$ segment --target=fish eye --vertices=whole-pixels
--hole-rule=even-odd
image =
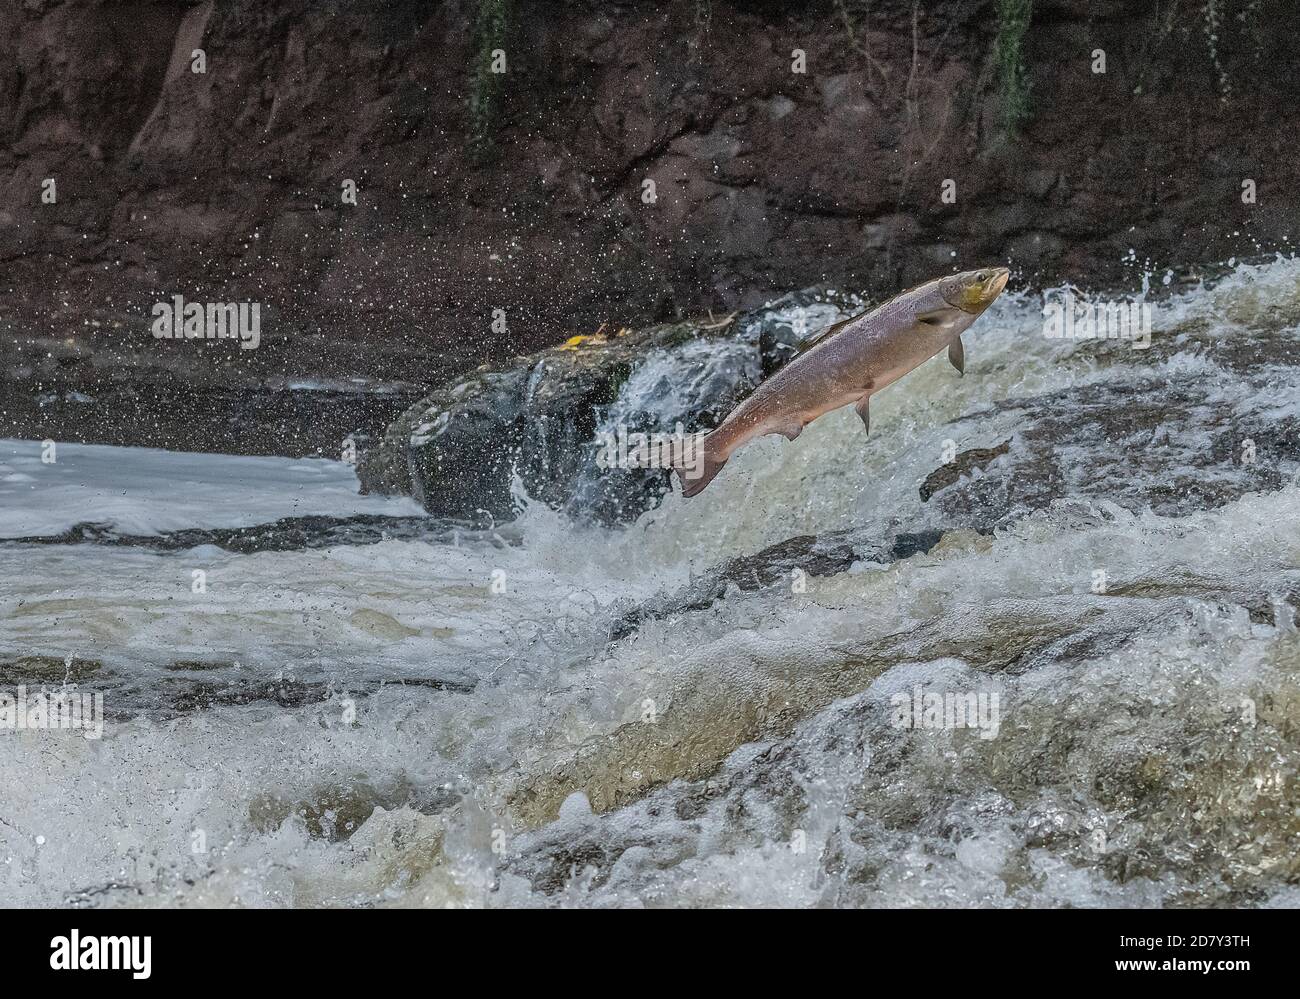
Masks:
[[[976,281],[980,282],[984,282],[987,278],[987,274],[982,271],[976,273],[975,277]]]

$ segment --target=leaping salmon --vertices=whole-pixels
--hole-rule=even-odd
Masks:
[[[869,430],[869,398],[944,349],[960,374],[965,368],[961,336],[1002,292],[1010,275],[1005,267],[974,270],[936,279],[902,293],[873,310],[830,327],[733,410],[717,428],[703,437],[701,453],[675,467],[687,498],[705,489],[735,451],[755,437],[778,433],[793,442],[807,424],[821,416],[851,403]]]

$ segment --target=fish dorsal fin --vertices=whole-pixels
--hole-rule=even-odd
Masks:
[[[815,332],[800,344],[796,349],[795,356],[799,356],[832,337],[846,326],[866,313],[864,312],[839,321]]]

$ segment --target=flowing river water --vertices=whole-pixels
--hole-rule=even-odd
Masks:
[[[648,906],[693,905],[1166,906],[1300,904],[1300,633],[1300,433],[1300,263],[1282,258],[1154,302],[1152,347],[1044,338],[1041,294],[1006,294],[967,335],[964,378],[937,357],[873,400],[870,437],[849,408],[811,424],[796,443],[767,437],[738,454],[706,492],[688,502],[676,494],[626,527],[585,526],[518,493],[519,517],[486,531],[428,522],[411,500],[357,496],[353,470],[341,463],[61,445],[47,464],[39,441],[0,441],[0,592],[0,686],[103,692],[104,733],[0,729],[0,899],[15,905],[158,906]],[[797,537],[879,539],[930,532],[933,541],[885,556],[868,545],[837,570],[724,579],[711,600],[675,600],[713,567]],[[931,723],[913,710],[931,694],[970,696],[982,725]],[[956,483],[924,500],[922,487],[956,452],[984,454]]]

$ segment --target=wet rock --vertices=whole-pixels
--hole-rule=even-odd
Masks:
[[[759,101],[760,106],[765,108],[771,120],[775,121],[783,118],[795,110],[796,105],[791,99],[779,94],[766,101]]]
[[[1083,273],[1113,282],[1126,274],[1111,241],[1115,229],[1172,227],[1162,258],[1210,259],[1252,244],[1280,245],[1298,229],[1295,199],[1275,199],[1249,216],[1214,211],[1222,193],[1252,174],[1245,151],[1290,148],[1291,33],[1259,33],[1267,18],[1225,19],[1218,53],[1244,93],[1232,112],[1203,115],[1192,135],[1177,108],[1214,106],[1216,64],[1191,57],[1185,34],[1160,32],[1148,59],[1112,61],[1118,100],[1109,106],[1077,99],[1093,79],[1085,62],[1035,80],[1035,121],[1003,159],[979,118],[991,109],[987,17],[921,11],[914,25],[911,4],[851,5],[857,53],[832,5],[736,4],[702,40],[688,5],[649,19],[634,4],[513,5],[519,48],[531,54],[528,71],[504,85],[498,157],[489,168],[471,168],[464,155],[474,118],[465,114],[465,69],[475,58],[474,4],[332,2],[325,18],[311,0],[227,0],[222,5],[138,2],[130,31],[123,30],[114,6],[52,0],[0,6],[0,64],[12,68],[0,114],[7,141],[0,181],[0,252],[13,271],[4,307],[22,310],[16,330],[35,323],[77,335],[108,299],[146,313],[160,291],[205,284],[225,300],[261,299],[373,354],[386,342],[429,343],[463,361],[467,337],[494,356],[535,347],[582,316],[665,317],[664,279],[671,274],[675,300],[692,311],[721,306],[714,278],[758,294],[821,280],[868,280],[879,293],[897,289],[898,269],[936,239],[933,221],[912,193],[935,190],[947,171],[942,150],[964,150],[962,198],[954,210],[969,221],[988,191],[1024,192],[1031,228],[1067,237],[1071,251],[1048,272],[1050,281]],[[708,207],[719,196],[714,158],[670,153],[671,141],[730,132],[768,225],[745,227],[760,240],[719,251]],[[1070,3],[1035,23],[1033,37],[1044,52],[1087,51],[1151,33],[1147,9],[1111,10],[1101,25],[1086,4]],[[860,226],[907,205],[915,232],[889,242],[889,267],[863,267]],[[201,35],[210,52],[221,50],[225,86],[175,70],[171,55]],[[59,226],[47,226],[29,197],[32,181],[58,165],[63,190]],[[167,406],[158,422],[87,420],[84,428],[152,443],[167,430]],[[466,304],[491,302],[512,316],[509,335],[488,334]],[[335,178],[367,174],[361,214],[340,208]],[[293,369],[317,374],[318,346],[299,336],[285,338]],[[984,250],[984,228],[970,224],[954,242],[963,260]],[[1277,190],[1296,189],[1295,163],[1278,155],[1269,160]],[[665,174],[657,209],[643,210],[638,183]],[[792,32],[810,56],[808,76],[788,72]],[[1058,194],[1067,179],[1099,195],[1076,209]],[[937,58],[906,101],[895,99],[899,82]],[[246,149],[246,170],[234,177],[227,164],[230,148]],[[274,101],[248,103],[265,79],[277,81]],[[305,52],[332,68],[328,75],[305,72]],[[484,248],[514,251],[485,267]],[[767,108],[746,118],[736,112],[749,104]],[[1150,183],[1132,183],[1136,163]],[[1292,9],[1269,0],[1284,20]]]
[[[261,680],[208,683],[192,681],[168,681],[164,688],[171,710],[180,713],[203,712],[219,705],[244,705],[256,703],[272,703],[284,708],[297,707],[324,702],[333,694],[330,686],[323,682],[306,682],[288,679]]]
[[[1049,168],[1039,168],[1024,172],[1023,190],[1028,194],[1037,199],[1043,199],[1057,183],[1058,176],[1054,170]]]
[[[1105,655],[1187,613],[1186,598],[1130,600],[1091,595],[1062,595],[1031,601],[1013,597],[960,607],[895,634],[852,641],[827,651],[817,670],[807,671],[782,655],[770,660],[755,656],[722,672],[704,667],[679,679],[664,702],[671,705],[654,723],[631,722],[598,739],[589,740],[559,764],[549,763],[545,772],[530,774],[510,796],[511,811],[530,826],[553,819],[566,796],[581,790],[599,814],[631,803],[673,780],[703,780],[729,754],[745,743],[786,736],[801,719],[842,698],[863,690],[884,673],[904,663],[923,664],[946,658],[960,659],[978,673],[1014,677],[1053,664],[1074,662]]]
[[[1031,805],[1028,825],[1043,822],[1034,799],[1042,789],[1095,794],[1103,807],[1121,813],[1139,801],[1147,812],[1178,806],[1187,796],[1187,748],[1181,742],[1183,712],[1153,715],[1156,704],[1125,701],[1130,658],[1124,654],[1171,632],[1195,633],[1207,599],[1230,612],[1283,592],[1294,611],[1300,587],[1295,570],[1240,573],[1237,586],[1144,580],[1140,592],[1080,593],[968,603],[896,633],[855,637],[831,647],[815,671],[784,655],[751,655],[723,670],[703,661],[676,682],[656,723],[630,722],[577,748],[565,759],[529,776],[509,795],[512,813],[531,828],[553,820],[569,794],[584,793],[597,816],[581,830],[553,826],[525,834],[510,869],[529,878],[539,891],[556,891],[575,872],[565,862],[581,857],[595,887],[605,882],[622,852],[642,845],[644,830],[655,827],[664,850],[657,867],[682,862],[673,828],[726,827],[729,835],[781,842],[806,821],[801,796],[810,779],[792,777],[800,731],[817,730],[826,754],[801,771],[820,787],[828,766],[844,768],[844,786],[852,789],[845,826],[862,831],[880,825],[912,836],[922,824],[948,843],[975,817],[1007,814],[1006,799]],[[919,685],[942,690],[945,673],[958,689],[1000,693],[1002,735],[987,739],[970,731],[917,732],[893,722],[892,693]],[[1259,696],[1261,724],[1242,727],[1237,696],[1208,697],[1198,684],[1166,686],[1148,661],[1133,684],[1152,698],[1196,699],[1197,732],[1230,722],[1249,738],[1280,739],[1290,728],[1294,702],[1292,670],[1261,681],[1282,687],[1277,697]],[[908,793],[912,771],[928,771],[939,761],[978,768],[982,779],[960,784],[978,799],[964,817],[938,806],[957,786],[940,779],[925,794]],[[1103,747],[1134,734],[1150,749],[1092,752],[1095,778],[1079,786],[1072,754],[1081,737]],[[1108,710],[1078,714],[1055,692],[1062,684],[1106,705]],[[1067,821],[1055,843],[1071,850],[1079,842],[1077,816]],[[864,867],[838,852],[832,840],[827,863]],[[902,669],[915,679],[876,686],[878,679]],[[867,730],[849,720],[870,703]],[[1156,741],[1168,741],[1174,754],[1162,762]],[[1163,858],[1166,866],[1187,863],[1174,851]],[[1181,834],[1195,837],[1195,825],[1179,819]],[[1210,782],[1233,787],[1232,777],[1210,775]],[[1155,741],[1146,738],[1157,718],[1163,731]],[[1048,685],[1037,679],[1046,669],[1059,677]],[[1189,664],[1190,675],[1218,665]],[[1027,834],[1045,842],[1041,828]]]
[[[44,544],[48,545],[93,544],[114,547],[137,547],[160,551],[181,551],[204,545],[210,545],[241,554],[271,551],[293,551],[349,545],[375,544],[387,540],[437,540],[447,538],[455,529],[426,517],[394,517],[364,514],[348,517],[314,515],[284,518],[270,523],[235,528],[190,528],[154,535],[121,534],[113,525],[87,522],[77,524],[58,534],[0,540],[3,545]]]
[[[778,586],[791,587],[800,573],[812,577],[833,575],[846,571],[857,562],[889,563],[931,550],[940,540],[943,532],[931,531],[898,534],[884,539],[869,536],[866,531],[846,530],[791,538],[751,555],[733,559],[713,569],[680,591],[660,596],[623,615],[611,626],[610,639],[617,640],[630,634],[645,621],[704,609],[721,599],[734,587],[743,592]]]
[[[994,448],[977,448],[964,451],[955,456],[954,460],[931,473],[922,484],[919,490],[921,499],[926,502],[934,493],[955,483],[975,470],[983,470],[997,457],[1007,453],[1011,441],[1006,441]]]
[[[178,664],[170,671],[178,675],[161,678],[147,696],[152,696],[152,702],[147,705],[147,713],[163,718],[208,711],[215,707],[257,704],[273,704],[283,708],[297,708],[324,704],[339,693],[337,686],[327,681],[234,676],[226,679],[207,680],[183,675],[187,673],[232,673],[229,663],[207,665],[190,663],[182,667]],[[396,681],[365,679],[355,681],[350,692],[357,697],[373,694],[386,684],[415,686],[428,689],[464,693],[473,690],[473,683],[429,677],[425,678],[406,678]],[[115,700],[118,706],[108,712],[109,717],[125,717],[146,706],[143,696],[129,684],[116,688]]]
[[[96,677],[104,667],[100,661],[80,658],[43,655],[24,655],[0,660],[0,685],[11,687],[21,685],[38,686],[48,684],[58,685],[84,683]]]
[[[377,343],[363,353],[332,338],[295,329],[275,338],[268,331],[258,351],[159,349],[158,344],[182,347],[174,341],[156,341],[141,318],[110,313],[74,339],[15,335],[0,346],[0,437],[118,445],[140,445],[177,450],[253,455],[324,456],[338,460],[349,437],[360,449],[425,392],[424,386],[400,380],[412,370],[434,379],[452,363],[426,348]],[[310,366],[291,360],[296,350],[312,354]]]
[[[1020,202],[1015,202],[1010,204],[992,206],[982,216],[978,223],[990,232],[998,234],[1000,237],[1023,230],[1026,226],[1032,224],[1032,216],[1026,205]]]
[[[273,704],[281,708],[304,708],[323,705],[339,694],[341,688],[333,679],[318,672],[310,679],[277,676],[241,665],[228,653],[210,660],[181,659],[155,664],[139,661],[104,662],[88,659],[42,655],[0,657],[0,688],[54,691],[69,688],[103,696],[104,721],[123,722],[136,718],[172,719],[221,707]],[[462,694],[474,690],[475,680],[465,676],[391,677],[379,669],[374,676],[354,678],[346,687],[349,696],[360,699],[397,685]]]
[[[958,252],[955,246],[947,243],[938,243],[921,249],[921,254],[924,260],[934,268],[937,272],[942,273],[942,269],[949,268],[954,264]]]
[[[762,377],[766,378],[792,359],[804,345],[829,326],[850,315],[855,315],[868,309],[869,304],[852,295],[842,294],[833,289],[811,288],[787,294],[769,303],[761,309],[740,319],[738,325],[742,336],[757,343],[762,365]]]
[[[454,800],[438,793],[439,789],[420,791],[406,778],[399,778],[378,786],[363,775],[357,775],[347,782],[313,788],[304,798],[292,799],[281,793],[269,792],[253,797],[248,806],[249,822],[261,832],[271,832],[291,818],[301,823],[308,836],[330,842],[344,842],[361,827],[377,808],[392,810],[411,804],[424,812],[438,812]]]
[[[1012,240],[1008,248],[1008,256],[1014,263],[1024,266],[1036,266],[1056,261],[1065,251],[1065,241],[1053,233],[1036,231],[1027,233]]]
[[[1000,401],[989,411],[954,420],[955,433],[970,438],[1011,431],[1011,438],[994,448],[971,449],[929,476],[920,490],[943,524],[988,532],[1067,497],[1111,502],[1135,513],[1146,509],[1171,517],[1219,507],[1249,492],[1277,490],[1300,470],[1300,422],[1291,416],[1271,417],[1224,399],[1211,377],[1195,377],[1172,385],[1145,378],[1085,384],[1037,397]]]
[[[888,245],[891,233],[888,227],[881,223],[871,223],[863,226],[863,246],[869,250],[883,250]]]
[[[378,447],[364,456],[358,471],[364,491],[413,495],[434,516],[474,521],[509,519],[518,501],[512,485],[516,475],[531,498],[605,523],[631,520],[658,501],[668,487],[667,469],[602,466],[599,433],[674,433],[679,423],[687,432],[714,426],[759,380],[756,339],[742,331],[738,337],[727,319],[705,324],[681,323],[613,334],[574,337],[562,345],[500,366],[485,366],[432,392],[395,421]]]

